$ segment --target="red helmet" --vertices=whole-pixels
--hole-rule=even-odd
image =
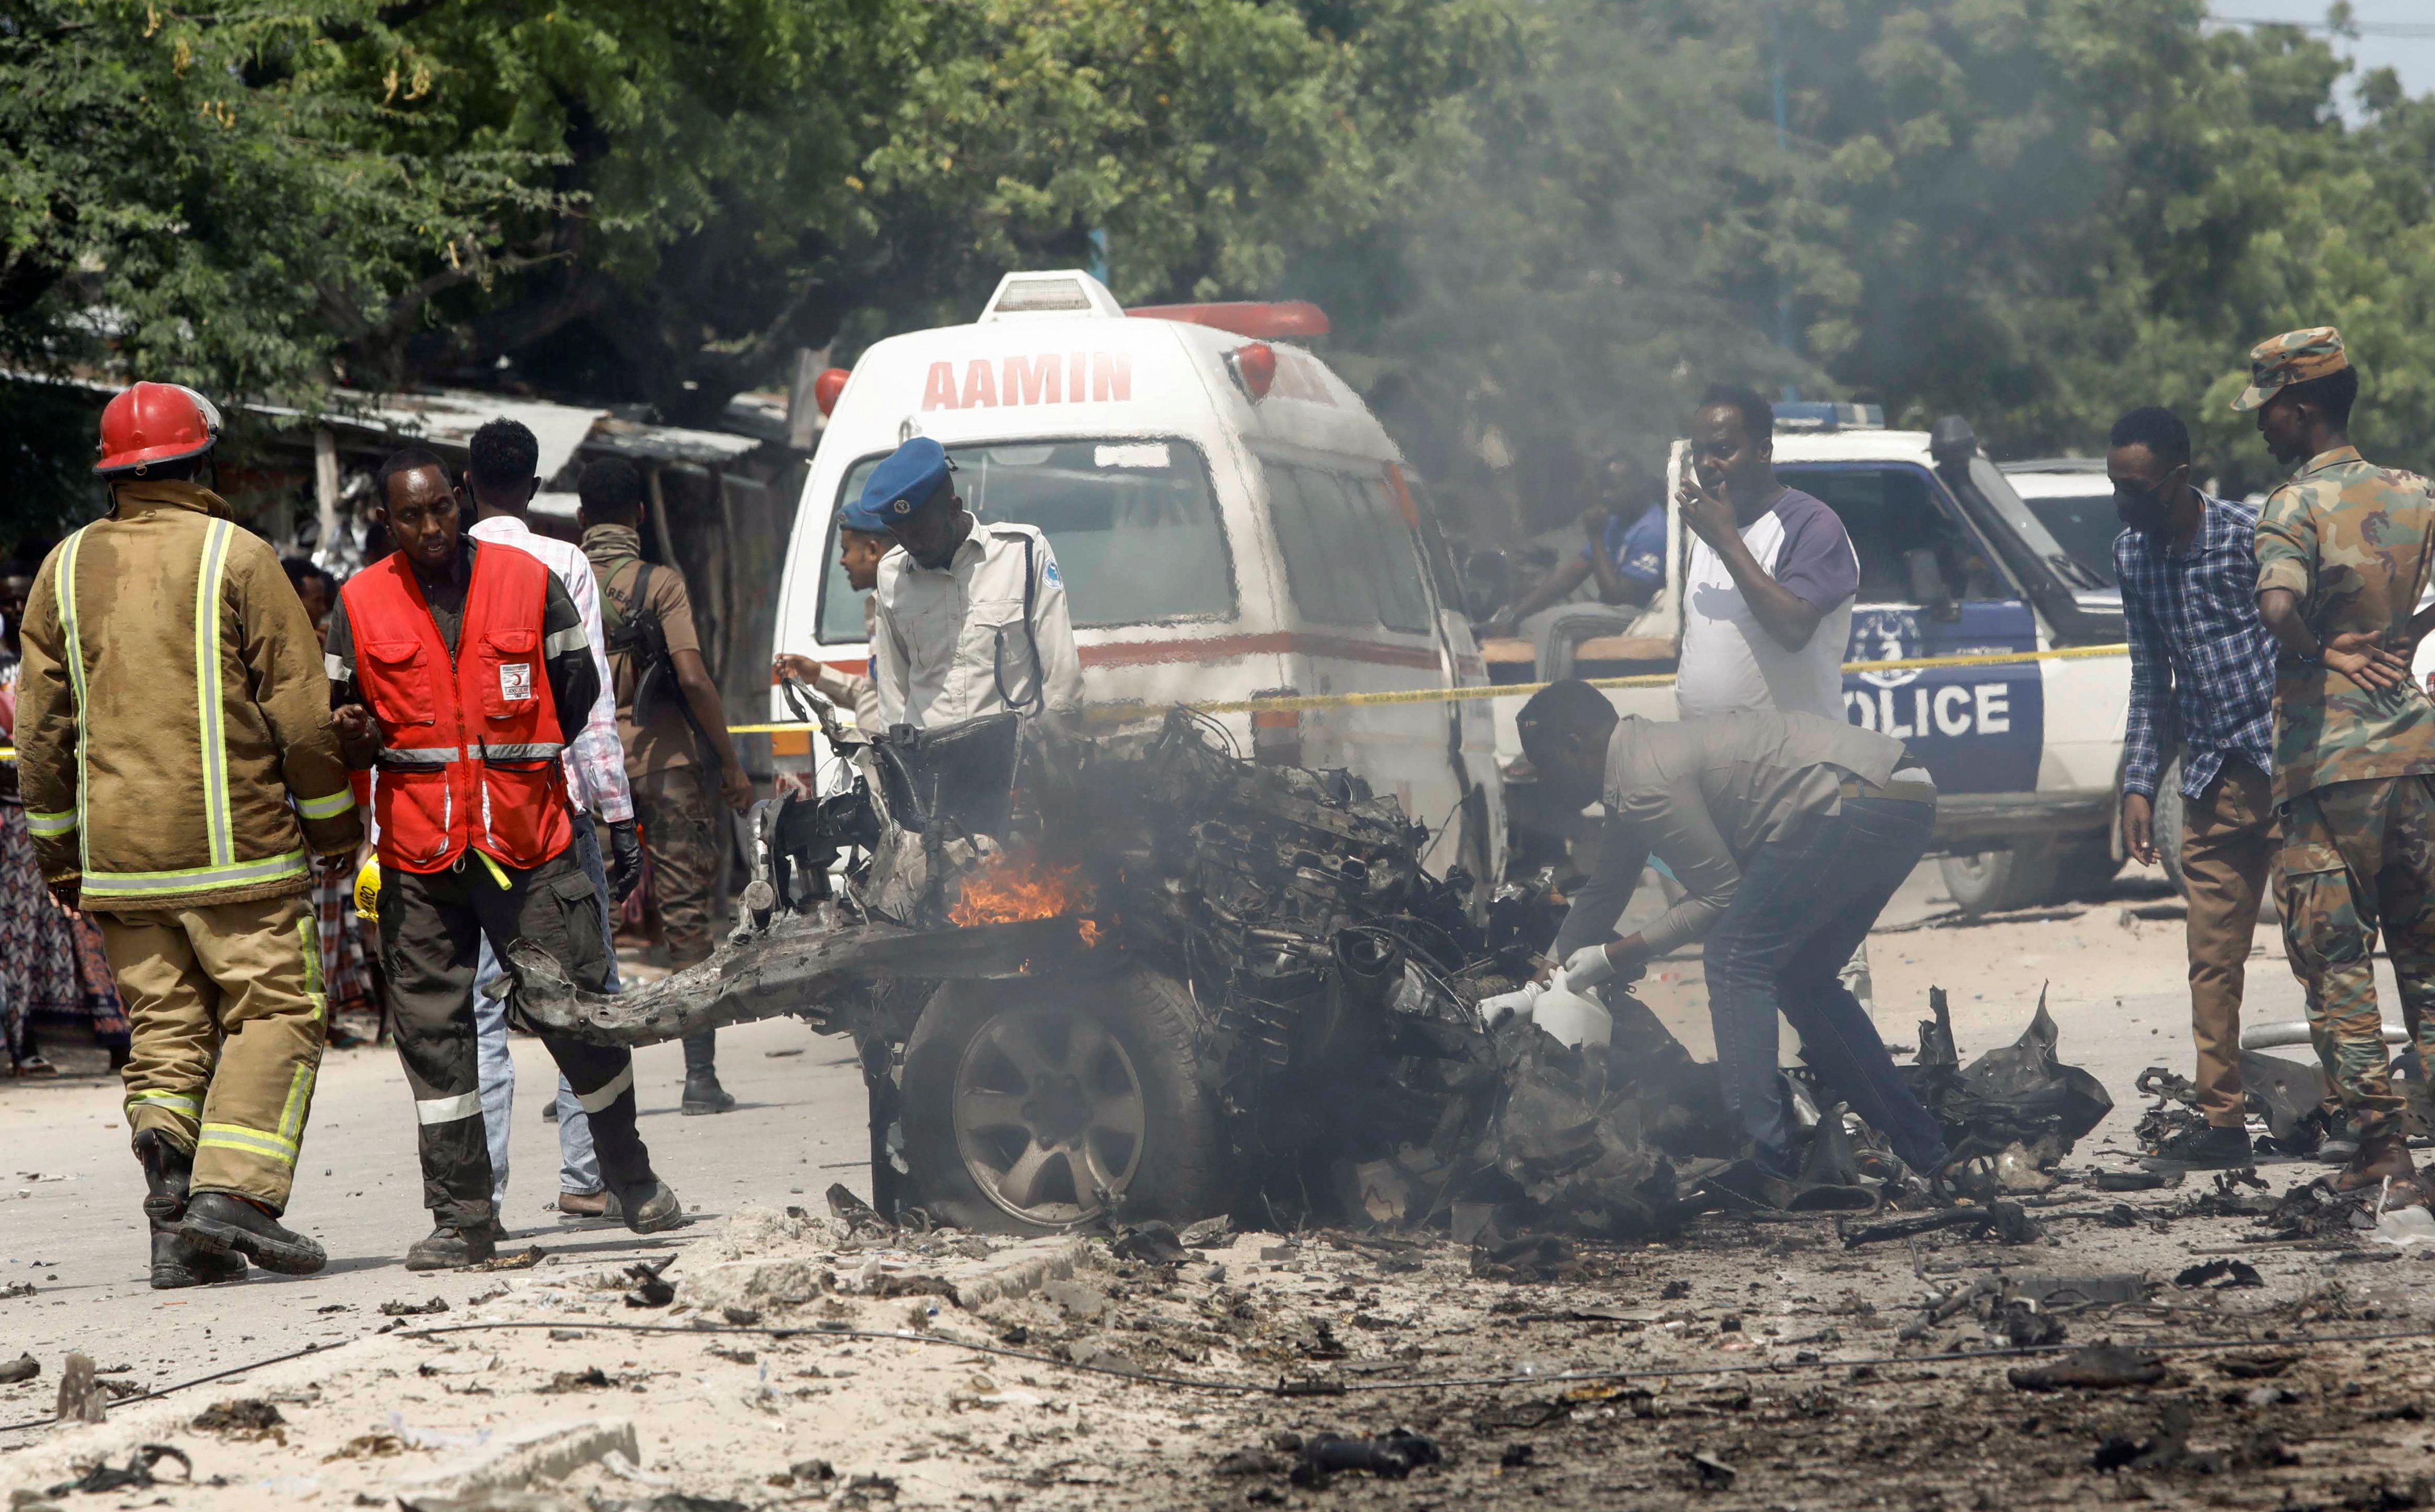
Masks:
[[[112,398],[100,420],[100,460],[94,471],[104,477],[140,472],[151,464],[174,462],[204,455],[216,445],[223,427],[219,411],[199,392],[180,385],[139,382]]]

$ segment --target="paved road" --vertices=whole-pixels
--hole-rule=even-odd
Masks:
[[[135,1380],[160,1383],[320,1341],[338,1342],[380,1326],[380,1303],[440,1296],[458,1307],[493,1281],[490,1277],[405,1272],[405,1248],[430,1228],[422,1202],[409,1095],[392,1050],[333,1052],[322,1072],[292,1215],[331,1251],[330,1267],[310,1279],[255,1274],[244,1284],[161,1293],[149,1291],[140,1172],[129,1153],[115,1077],[0,1083],[0,1287],[31,1280],[36,1295],[0,1300],[0,1361],[28,1350],[44,1366],[37,1383],[0,1389],[0,1424],[47,1413],[60,1358],[80,1348],[104,1366],[132,1365]],[[658,1168],[692,1209],[715,1220],[738,1199],[819,1204],[827,1186],[838,1179],[868,1195],[863,1091],[849,1040],[815,1036],[795,1020],[777,1020],[721,1033],[720,1074],[743,1106],[721,1117],[680,1117],[681,1047],[652,1047],[637,1055],[644,1130]],[[694,1243],[716,1228],[708,1222],[646,1240],[612,1224],[561,1225],[546,1207],[557,1194],[556,1126],[541,1120],[539,1099],[555,1079],[539,1041],[521,1038],[514,1046],[520,1079],[507,1221],[520,1242],[585,1261]]]

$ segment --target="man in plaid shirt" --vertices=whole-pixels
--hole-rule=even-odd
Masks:
[[[2254,927],[2281,841],[2271,791],[2275,646],[2256,610],[2255,514],[2239,505],[2208,497],[2190,484],[2191,450],[2186,427],[2170,410],[2151,406],[2127,413],[2112,429],[2107,463],[2124,532],[2116,541],[2116,566],[2124,604],[2132,665],[2121,815],[2126,850],[2142,865],[2154,865],[2153,803],[2168,741],[2180,737],[2185,820],[2181,862],[2188,897],[2187,934],[2199,1104],[2206,1127],[2168,1142],[2162,1159],[2193,1170],[2237,1168],[2253,1163],[2238,1065],[2239,1013]]]

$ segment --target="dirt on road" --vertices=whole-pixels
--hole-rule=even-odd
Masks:
[[[2396,1246],[2345,1227],[2273,1225],[2264,1211],[2323,1167],[2266,1164],[2254,1184],[2195,1177],[2166,1190],[2111,1191],[2133,1169],[2133,1078],[2149,1063],[2188,1069],[2180,924],[2140,889],[2064,918],[1879,934],[1870,945],[1889,1040],[1932,981],[1949,989],[1965,1057],[2013,1038],[2044,985],[2070,1058],[2113,1088],[2117,1111],[2066,1160],[2063,1184],[2024,1203],[2010,1244],[1967,1228],[1869,1240],[1866,1216],[1712,1214],[1650,1244],[1479,1249],[1439,1233],[1186,1234],[1198,1246],[1118,1253],[1106,1237],[1034,1240],[855,1229],[831,1216],[796,1147],[771,1146],[760,1179],[739,1151],[738,1208],[651,1255],[658,1277],[551,1233],[518,1240],[529,1265],[437,1281],[368,1258],[339,1312],[295,1319],[213,1364],[330,1340],[313,1354],[160,1399],[118,1404],[101,1425],[0,1433],[0,1484],[15,1506],[648,1508],[660,1512],[791,1505],[1807,1507],[1989,1508],[2123,1501],[2198,1506],[2375,1508],[2435,1505],[2435,1333],[2419,1300],[2435,1246]],[[1705,1045],[1697,960],[1663,963],[1644,990],[1697,1050]],[[48,1415],[68,1332],[46,1318],[40,1377],[0,1389],[0,1426]],[[2262,935],[2252,1012],[2295,1018],[2298,994]],[[53,1491],[143,1458],[147,1443],[179,1450],[128,1479],[158,1484]],[[17,1323],[41,1297],[0,1301],[0,1365]],[[116,1311],[152,1305],[124,1284],[81,1305]],[[166,1361],[126,1378],[157,1388],[182,1375]],[[1924,891],[1897,925],[1942,914]]]

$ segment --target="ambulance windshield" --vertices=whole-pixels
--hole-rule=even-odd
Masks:
[[[1207,464],[1197,447],[1183,440],[1093,438],[949,446],[958,492],[981,522],[1031,524],[1047,535],[1066,587],[1072,622],[1078,628],[1235,616],[1235,594],[1230,558]],[[828,538],[820,618],[822,644],[856,643],[866,638],[862,603],[838,563],[834,522]],[[881,456],[859,459],[844,479],[838,503],[856,497]]]

